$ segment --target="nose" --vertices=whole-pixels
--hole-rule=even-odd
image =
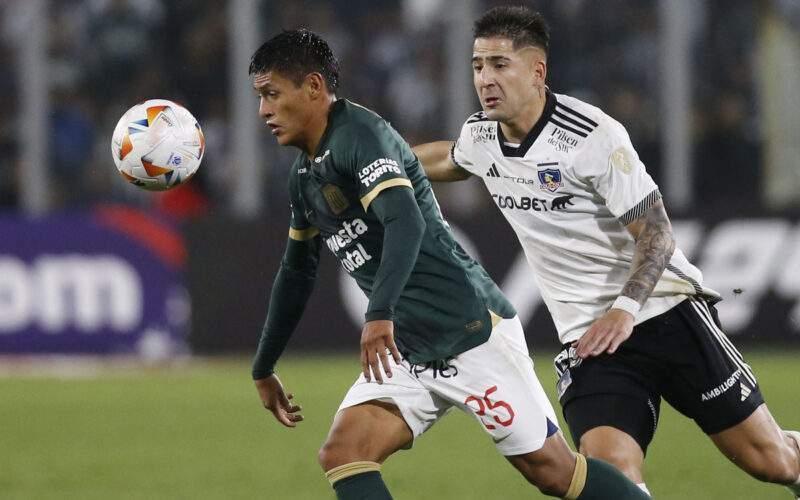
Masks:
[[[263,118],[268,119],[275,114],[269,106],[266,99],[262,97],[259,104],[259,115]]]
[[[489,67],[485,66],[481,70],[479,76],[481,85],[484,87],[488,87],[493,86],[495,82],[493,73]]]

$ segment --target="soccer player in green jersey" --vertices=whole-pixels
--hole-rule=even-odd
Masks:
[[[410,447],[415,439],[451,410],[457,407],[479,421],[495,442],[498,450],[532,483],[548,495],[572,499],[649,499],[614,466],[573,453],[556,425],[556,417],[535,374],[516,312],[484,270],[460,248],[442,219],[429,183],[409,145],[377,114],[336,96],[339,66],[324,39],[305,29],[283,32],[262,45],[251,59],[250,70],[260,101],[259,112],[280,144],[301,150],[288,175],[292,208],[288,243],[273,286],[268,313],[253,367],[253,378],[263,404],[284,426],[295,427],[302,419],[299,406],[292,404],[273,368],[304,309],[314,283],[320,248],[326,245],[369,298],[361,340],[362,373],[345,396],[318,459],[340,500],[391,498],[379,472],[381,462],[397,450]]]

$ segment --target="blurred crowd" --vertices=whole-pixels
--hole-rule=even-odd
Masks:
[[[215,0],[49,0],[47,11],[50,102],[49,185],[55,210],[109,201],[158,206],[184,216],[228,212],[231,196],[229,117],[227,2]],[[273,0],[259,2],[263,39],[283,28],[306,26],[324,35],[342,64],[341,94],[383,114],[412,144],[445,138],[445,61],[443,23],[435,20],[422,27],[410,26],[401,0]],[[745,210],[759,207],[762,169],[754,63],[760,2],[711,0],[693,4],[692,125],[694,176],[692,184],[699,209],[727,207]],[[660,70],[658,0],[542,0],[522,2],[543,12],[552,27],[548,82],[553,91],[575,95],[603,108],[627,127],[637,151],[657,181],[661,178],[661,115],[658,84],[664,76]],[[153,195],[126,185],[116,172],[110,155],[110,134],[122,113],[137,101],[157,97],[179,101],[188,107],[202,124],[208,144],[203,166],[194,181],[173,193]],[[19,124],[18,33],[13,0],[0,0],[0,66],[0,208],[19,208]],[[269,135],[263,133],[265,151],[279,160],[267,162],[264,188],[267,210],[284,208],[287,153],[276,150]],[[479,0],[479,11],[509,1]]]

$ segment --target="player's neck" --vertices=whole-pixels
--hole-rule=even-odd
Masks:
[[[320,108],[318,116],[310,121],[305,141],[298,146],[309,159],[312,162],[322,138],[328,126],[331,108],[336,99],[336,95],[329,95],[323,106]]]
[[[546,92],[542,91],[540,94],[541,97],[537,96],[529,100],[528,105],[510,121],[500,122],[500,126],[506,141],[513,143],[521,143],[541,117],[544,111],[546,100]]]

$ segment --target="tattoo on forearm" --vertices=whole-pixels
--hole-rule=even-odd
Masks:
[[[661,276],[675,249],[675,242],[670,222],[662,203],[658,202],[646,211],[639,219],[644,221],[644,226],[636,242],[635,251],[630,275],[622,290],[622,295],[632,298],[641,304],[648,298]]]

